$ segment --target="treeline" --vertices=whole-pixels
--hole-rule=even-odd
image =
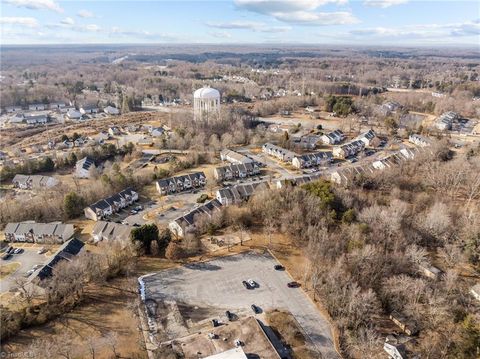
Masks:
[[[11,180],[16,174],[32,175],[34,174],[46,172],[52,172],[57,169],[62,169],[74,167],[78,160],[88,156],[94,159],[95,162],[99,163],[113,158],[116,156],[124,156],[133,152],[135,146],[131,143],[129,143],[119,148],[112,144],[106,144],[90,149],[85,149],[78,152],[70,152],[68,156],[64,157],[58,157],[54,159],[49,156],[39,159],[27,159],[24,163],[13,166],[4,166],[0,171],[0,182]]]
[[[422,357],[475,358],[479,349],[480,327],[473,297],[467,294],[474,282],[469,276],[462,276],[466,270],[478,275],[480,271],[480,157],[477,149],[467,155],[459,154],[451,160],[436,151],[422,155],[402,166],[368,176],[361,176],[347,189],[335,187],[324,181],[315,182],[302,187],[262,192],[253,197],[248,204],[253,217],[262,224],[269,242],[273,233],[278,231],[288,234],[298,246],[302,247],[310,261],[310,269],[306,269],[307,287],[311,288],[331,315],[340,331],[341,347],[344,356],[351,358],[380,356],[385,335],[380,321],[394,311],[399,312],[415,324],[422,334],[406,347]],[[423,276],[420,266],[437,265],[443,272],[438,282]]]

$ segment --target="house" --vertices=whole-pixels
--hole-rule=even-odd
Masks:
[[[428,139],[420,135],[416,134],[411,134],[409,137],[409,142],[421,147],[426,147],[431,145],[431,141]]]
[[[159,137],[163,135],[165,131],[164,130],[162,127],[153,127],[150,133],[152,137]]]
[[[244,155],[234,151],[227,149],[220,151],[220,157],[222,161],[226,161],[231,163],[234,164],[238,164],[253,163],[254,161],[250,158]]]
[[[263,152],[284,162],[291,162],[294,157],[299,155],[291,151],[278,146],[274,145],[270,143],[267,143],[262,146],[262,150]]]
[[[292,165],[298,169],[305,168],[320,166],[325,166],[333,161],[333,156],[332,152],[318,152],[316,153],[306,154],[299,156],[295,156],[292,160]]]
[[[248,184],[242,185],[236,185],[229,187],[227,187],[217,190],[216,194],[216,198],[222,205],[226,206],[234,204],[239,204],[248,200],[257,190],[261,190],[266,188],[267,186],[266,182],[259,182],[257,183]]]
[[[43,104],[31,104],[29,105],[28,106],[28,110],[31,111],[44,111],[46,106]]]
[[[63,244],[48,261],[48,262],[38,269],[30,276],[29,281],[34,284],[40,287],[44,287],[49,282],[43,282],[43,280],[52,276],[53,272],[53,268],[59,263],[64,260],[68,261],[72,261],[82,250],[85,244],[80,240],[76,238],[73,238]]]
[[[397,312],[392,312],[389,317],[404,333],[410,336],[418,334],[418,330],[416,324],[412,321],[408,319],[404,316]]]
[[[110,138],[110,137],[109,133],[105,131],[101,131],[96,135],[92,136],[90,139],[94,141],[99,144],[103,144],[104,142]]]
[[[317,173],[318,174],[314,174],[296,177],[288,179],[278,180],[276,183],[276,188],[279,189],[289,186],[300,186],[307,183],[315,181],[321,178],[321,175]]]
[[[431,265],[421,263],[423,264],[419,264],[419,271],[425,276],[432,279],[436,280],[440,279],[442,272],[441,270]]]
[[[252,163],[238,164],[233,164],[226,166],[218,167],[214,169],[214,176],[218,181],[229,180],[235,178],[244,178],[250,176],[258,175],[260,172],[260,170],[256,164],[253,161]]]
[[[119,115],[120,113],[120,111],[116,108],[112,106],[106,106],[108,107],[104,108],[104,112],[109,115]]]
[[[197,172],[195,173],[162,179],[158,180],[156,184],[157,191],[162,195],[181,192],[194,188],[198,188],[206,186],[206,175],[202,172]]]
[[[25,122],[29,125],[46,124],[48,121],[48,116],[45,114],[39,114],[27,113],[29,114],[25,114],[24,117]]]
[[[385,352],[389,355],[389,358],[394,359],[406,359],[406,349],[404,344],[402,344],[395,342],[391,342],[387,340],[386,340],[383,348]]]
[[[59,222],[45,223],[37,223],[33,221],[28,222],[12,223],[7,224],[4,231],[5,235],[5,240],[9,242],[19,242],[42,243],[62,243],[71,238],[74,234],[74,226],[71,224],[64,224]]]
[[[337,129],[329,133],[322,135],[320,139],[325,144],[329,145],[333,145],[341,143],[346,137],[342,131]]]
[[[71,109],[67,111],[66,117],[70,120],[78,120],[82,119],[82,114],[78,111],[74,109]]]
[[[479,301],[480,301],[480,282],[479,282],[470,289],[470,293]]]
[[[98,221],[93,228],[92,233],[93,242],[95,243],[103,240],[108,241],[112,240],[121,241],[125,241],[129,240],[131,231],[133,227],[129,225],[112,222]]]
[[[363,133],[356,138],[356,140],[359,140],[365,143],[365,146],[369,147],[373,146],[373,141],[376,137],[376,136],[375,132],[371,129]]]
[[[78,178],[91,178],[96,168],[95,162],[92,158],[87,156],[82,159],[78,161],[77,160],[74,176]]]
[[[184,237],[186,233],[190,231],[195,229],[195,223],[199,215],[200,216],[205,216],[212,217],[216,212],[220,211],[222,205],[217,199],[213,199],[200,206],[195,208],[184,215],[177,218],[169,223],[169,229],[178,237]]]
[[[115,126],[111,126],[113,127],[109,127],[108,131],[109,135],[114,136],[120,135],[121,133],[119,128]]]
[[[89,105],[85,105],[80,108],[80,112],[82,115],[89,114],[95,114],[99,112],[99,108],[96,105],[92,104],[87,104]]]
[[[382,114],[387,115],[392,114],[390,113],[395,112],[403,107],[402,106],[402,105],[397,102],[390,101],[386,101],[383,105],[380,106],[380,110]]]
[[[34,175],[26,175],[16,174],[12,181],[13,188],[28,189],[34,189],[51,188],[57,185],[59,181],[53,177],[48,176]]]
[[[305,135],[298,137],[292,137],[291,141],[293,145],[297,148],[305,149],[308,150],[312,150],[316,148],[317,144],[320,140],[320,136],[319,135],[307,134],[309,135]]]
[[[9,114],[17,112],[22,111],[22,107],[20,106],[8,106],[10,107],[5,107],[5,112]]]
[[[348,185],[352,183],[356,179],[366,174],[373,173],[373,169],[369,166],[357,166],[353,167],[349,167],[341,168],[331,173],[330,180],[335,183],[343,185]]]
[[[49,107],[50,110],[60,110],[65,108],[66,106],[66,104],[62,102],[52,102],[54,103],[50,103],[48,107]]]
[[[9,117],[9,123],[14,124],[19,124],[24,122],[25,118],[25,117],[23,113],[15,113],[13,116]]]
[[[435,122],[435,124],[436,128],[443,131],[447,130],[451,130],[453,122],[457,121],[461,118],[459,114],[452,111],[448,112],[444,113],[437,118]]]
[[[334,157],[341,158],[346,158],[355,155],[361,151],[365,148],[365,141],[355,140],[340,146],[334,147],[332,151]]]
[[[86,218],[96,221],[109,216],[132,204],[133,203],[138,200],[138,193],[131,188],[128,188],[118,193],[98,201],[84,209],[84,213]]]

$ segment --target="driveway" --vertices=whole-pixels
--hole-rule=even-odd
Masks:
[[[24,252],[20,254],[14,254],[10,259],[6,260],[1,260],[0,265],[5,265],[16,262],[20,263],[20,267],[10,275],[0,280],[0,293],[8,292],[12,288],[15,286],[15,279],[24,277],[24,274],[31,269],[35,265],[42,264],[46,261],[48,257],[44,254],[37,254],[39,247],[27,248],[25,244],[13,243],[12,246],[16,248],[19,247],[24,248]]]
[[[286,272],[273,270],[274,265],[279,263],[269,254],[258,254],[249,252],[217,259],[206,262],[191,264],[182,267],[167,270],[144,277],[146,299],[152,299],[156,301],[174,300],[196,308],[213,308],[218,311],[218,316],[227,309],[239,313],[252,313],[250,307],[253,303],[263,310],[284,309],[292,313],[314,347],[326,358],[339,358],[335,350],[330,324],[317,309],[301,288],[288,288],[287,283],[293,279]],[[242,285],[242,281],[251,278],[259,284],[257,288],[249,290]]]

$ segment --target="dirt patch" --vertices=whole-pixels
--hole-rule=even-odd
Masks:
[[[143,348],[143,339],[138,329],[138,321],[130,307],[137,295],[136,290],[130,290],[135,279],[121,278],[102,286],[89,288],[83,303],[70,312],[42,326],[23,330],[15,337],[2,344],[2,350],[7,353],[15,353],[26,352],[35,339],[49,339],[65,335],[71,338],[72,357],[90,357],[88,349],[92,342],[96,343],[97,347],[95,354],[95,358],[111,358],[113,354],[113,345],[119,357],[128,358],[147,358],[146,354]]]

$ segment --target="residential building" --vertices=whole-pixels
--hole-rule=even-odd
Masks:
[[[65,108],[66,106],[66,104],[62,102],[52,102],[54,103],[50,103],[48,107],[49,107],[50,110],[60,110]]]
[[[376,136],[375,132],[371,129],[363,133],[356,138],[356,140],[359,140],[365,143],[365,146],[369,147],[373,146],[373,141],[376,137]]]
[[[28,110],[31,111],[44,111],[46,107],[45,104],[31,104],[29,105],[28,106]]]
[[[45,124],[48,122],[48,118],[47,114],[29,113],[25,114],[24,115],[24,119],[28,126],[29,125]]]
[[[51,188],[57,185],[59,181],[53,177],[48,176],[34,175],[24,175],[18,174],[13,178],[12,183],[13,187],[23,189],[34,189]]]
[[[214,200],[209,201],[202,205],[195,208],[184,215],[177,218],[169,223],[169,229],[178,237],[184,237],[186,233],[190,231],[195,230],[195,222],[199,216],[207,216],[211,218],[214,214],[216,212],[220,211],[222,204],[216,199],[212,199]]]
[[[255,161],[254,160],[244,155],[234,151],[227,149],[220,151],[220,157],[222,161],[227,161],[233,164],[239,164],[252,163]]]
[[[165,131],[164,130],[162,127],[153,127],[150,133],[152,137],[159,137],[163,135]]]
[[[131,188],[128,188],[118,193],[101,200],[89,206],[84,209],[84,213],[86,218],[96,221],[107,217],[117,212],[133,203],[138,200],[138,193]]]
[[[214,176],[218,181],[229,180],[236,178],[244,178],[250,176],[258,175],[260,172],[260,170],[256,164],[253,161],[252,163],[238,164],[233,164],[226,166],[218,167],[214,169]]]
[[[9,120],[8,120],[10,124],[20,124],[24,122],[25,118],[24,114],[22,113],[15,112],[13,116],[9,117]]]
[[[119,241],[125,241],[129,240],[131,231],[133,227],[129,225],[112,222],[101,221],[97,221],[93,228],[92,233],[93,242],[95,243],[103,240],[108,241],[114,240]]]
[[[68,240],[74,235],[74,226],[71,224],[64,224],[59,222],[45,223],[37,223],[33,221],[28,222],[12,223],[7,224],[4,231],[5,235],[5,240],[9,242],[19,242],[42,243],[62,243]]]
[[[335,183],[343,185],[349,185],[357,178],[369,173],[373,173],[373,169],[369,166],[356,166],[354,167],[349,167],[341,168],[336,171],[332,172],[331,175],[330,180]]]
[[[409,137],[409,142],[421,147],[426,147],[431,145],[431,141],[428,139],[420,135],[416,134],[411,134]]]
[[[262,151],[267,154],[280,160],[286,162],[291,162],[294,157],[299,155],[294,152],[283,148],[272,144],[271,143],[267,143],[262,146]]]
[[[82,118],[82,114],[78,111],[74,109],[69,109],[71,110],[68,110],[66,115],[67,119],[72,120],[81,120]]]
[[[89,105],[85,105],[80,108],[80,112],[82,115],[89,114],[95,114],[99,112],[99,109],[97,105],[91,104],[87,104]]]
[[[48,262],[32,274],[29,278],[30,282],[40,287],[44,287],[46,285],[42,281],[47,278],[51,277],[53,273],[53,268],[59,263],[64,260],[68,261],[72,261],[82,250],[85,244],[80,240],[76,238],[73,238],[63,244],[48,261]]]
[[[119,115],[120,113],[120,112],[116,107],[110,106],[108,106],[104,108],[104,112],[109,115]]]
[[[227,187],[217,190],[216,194],[216,198],[222,205],[226,206],[234,204],[238,204],[247,201],[257,190],[261,190],[266,188],[267,186],[266,182],[258,182],[256,183],[240,185],[236,185],[229,187]]]
[[[206,186],[206,175],[202,172],[197,172],[195,173],[162,179],[158,180],[156,184],[157,191],[162,195],[181,192],[194,188],[198,188]]]
[[[312,150],[316,148],[317,144],[320,140],[320,135],[309,134],[308,135],[304,135],[299,137],[293,137],[292,135],[291,141],[292,145],[296,148],[298,148],[308,150]]]
[[[335,145],[341,143],[346,137],[342,131],[337,129],[329,133],[327,133],[321,136],[321,140],[324,144],[331,145]]]
[[[314,174],[308,175],[287,179],[281,180],[276,181],[276,188],[279,189],[289,186],[300,186],[307,183],[315,181],[321,178],[321,175],[318,173]]]
[[[17,112],[22,111],[22,107],[20,106],[10,106],[5,108],[6,113],[10,114],[13,113]]]
[[[358,140],[354,140],[350,142],[340,146],[334,147],[332,151],[334,157],[341,158],[346,158],[355,155],[361,151],[365,148],[365,141]]]
[[[388,354],[389,358],[394,359],[405,359],[407,358],[405,353],[406,349],[404,344],[397,343],[393,343],[386,341],[383,348],[386,353]]]
[[[88,178],[92,177],[96,167],[94,160],[90,157],[87,156],[82,159],[78,161],[77,160],[74,176],[78,178]]]
[[[307,154],[296,156],[292,159],[292,165],[298,169],[305,168],[320,166],[325,166],[329,164],[333,161],[333,156],[332,152],[319,152],[315,153]]]
[[[448,111],[450,112],[446,112],[439,116],[436,120],[435,125],[438,129],[443,131],[446,130],[451,130],[453,122],[457,121],[461,118],[459,114],[452,111]]]

